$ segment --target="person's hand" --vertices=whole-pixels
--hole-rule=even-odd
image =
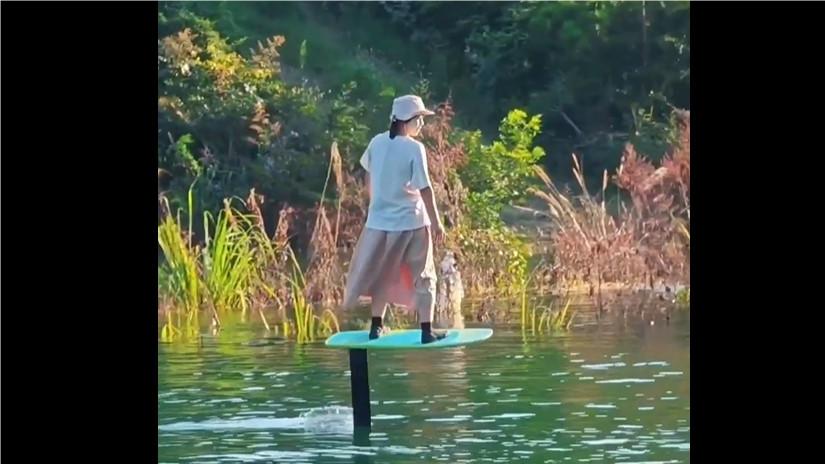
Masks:
[[[443,226],[440,222],[433,225],[432,230],[432,234],[434,242],[439,245],[443,243],[446,238],[446,234]]]

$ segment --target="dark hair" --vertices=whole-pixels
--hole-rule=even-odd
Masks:
[[[389,137],[390,139],[394,139],[398,134],[400,130],[401,122],[401,121],[394,119],[393,119],[390,126],[389,131]]]
[[[392,121],[389,130],[389,135],[390,139],[394,139],[399,133],[402,125],[407,123],[419,116],[415,116],[405,121],[394,119]]]

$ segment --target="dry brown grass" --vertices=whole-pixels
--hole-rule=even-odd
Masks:
[[[467,190],[462,184],[456,172],[467,163],[467,156],[462,142],[458,137],[453,127],[454,110],[450,101],[446,101],[436,107],[435,114],[427,123],[422,130],[420,138],[427,149],[428,165],[435,195],[440,211],[447,226],[455,228],[462,224],[465,213]]]
[[[605,171],[601,191],[598,197],[588,192],[579,160],[574,156],[574,174],[582,192],[577,196],[571,196],[560,191],[549,176],[540,168],[535,169],[545,185],[545,190],[534,189],[534,193],[546,202],[551,216],[550,240],[553,266],[547,276],[558,287],[573,287],[584,284],[597,299],[600,306],[603,287],[653,287],[656,282],[689,284],[690,170],[690,125],[689,112],[679,112],[680,132],[678,141],[658,167],[637,152],[632,145],[627,145],[619,168],[612,180],[630,200],[629,206],[623,203],[615,214],[608,212],[604,200],[609,178]]]

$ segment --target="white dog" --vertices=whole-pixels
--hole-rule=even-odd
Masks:
[[[438,295],[436,307],[436,323],[438,327],[445,328],[464,328],[464,322],[461,310],[461,303],[464,295],[461,274],[458,268],[458,264],[454,252],[448,250],[440,264],[440,275],[438,289]]]

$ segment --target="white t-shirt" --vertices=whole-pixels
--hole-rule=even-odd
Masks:
[[[419,190],[431,186],[427,164],[426,150],[423,144],[409,137],[399,135],[390,140],[388,131],[376,136],[371,140],[359,163],[370,173],[370,203],[366,227],[373,229],[387,231],[401,231],[414,230],[431,224]]]

